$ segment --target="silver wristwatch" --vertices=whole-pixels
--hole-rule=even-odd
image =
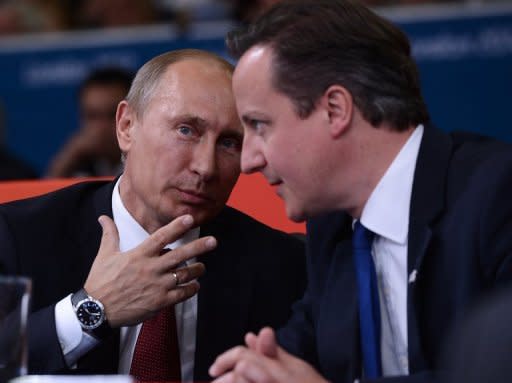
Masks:
[[[88,295],[84,288],[79,290],[71,296],[71,300],[74,311],[83,331],[101,340],[106,338],[111,334],[112,330],[107,321],[103,304],[98,300]]]

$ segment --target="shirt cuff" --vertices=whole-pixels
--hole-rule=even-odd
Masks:
[[[63,354],[66,355],[80,344],[82,336],[82,329],[73,309],[71,301],[71,294],[70,294],[56,304],[55,311],[56,331]]]
[[[57,335],[65,359],[67,364],[70,368],[75,365],[77,360],[100,342],[86,333],[83,333],[82,328],[75,314],[71,301],[71,294],[70,294],[55,305],[55,318]]]

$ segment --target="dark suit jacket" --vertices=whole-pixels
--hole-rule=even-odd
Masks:
[[[467,317],[450,338],[445,349],[442,360],[445,368],[448,372],[444,378],[442,383],[480,383],[484,382],[501,383],[509,383],[512,379],[512,331],[511,327],[512,319],[512,289],[508,288],[483,302],[473,311]]]
[[[449,328],[479,296],[512,278],[512,162],[512,150],[508,145],[470,134],[445,134],[432,127],[426,127],[420,148],[415,171],[411,200],[408,242],[408,276],[415,271],[416,277],[411,279],[407,287],[407,312],[409,367],[411,376],[394,379],[398,381],[431,381],[434,377],[432,371],[436,369],[439,350]],[[324,376],[335,382],[352,382],[361,375],[361,365],[356,285],[354,267],[351,254],[352,218],[342,212],[333,212],[307,222],[308,235],[306,247],[309,283],[303,300],[297,304],[293,317],[279,335],[279,340],[286,349],[306,359],[319,369]]]
[[[29,319],[29,372],[34,373],[116,373],[119,353],[119,332],[78,361],[78,371],[69,371],[66,367],[56,334],[54,315],[54,306],[59,300],[83,286],[99,246],[102,230],[96,219],[102,214],[112,216],[111,203],[113,183],[86,182],[39,197],[0,206],[0,272],[30,276],[33,282],[32,314]],[[207,370],[218,354],[235,345],[243,343],[243,336],[248,331],[256,331],[265,325],[278,326],[285,323],[291,312],[291,304],[302,296],[306,279],[304,249],[300,240],[272,229],[227,206],[212,222],[201,227],[201,235],[214,235],[218,240],[218,248],[200,257],[207,271],[200,279],[201,288],[198,297],[198,313],[196,339],[195,380],[209,380]]]

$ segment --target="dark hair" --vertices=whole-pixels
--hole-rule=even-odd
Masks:
[[[398,130],[405,130],[408,126],[427,122],[430,118],[421,94],[419,76],[416,65],[411,56],[410,44],[405,34],[392,23],[377,15],[356,0],[297,0],[280,2],[250,25],[229,33],[226,40],[229,51],[236,57],[242,56],[247,50],[256,45],[270,46],[273,54],[272,75],[273,86],[292,100],[299,116],[304,119],[313,111],[319,99],[332,84],[341,84],[351,93],[355,103],[365,119],[375,126],[385,121]]]
[[[105,68],[100,68],[93,71],[83,80],[79,88],[79,94],[82,95],[83,91],[88,88],[95,85],[118,85],[126,89],[126,93],[127,93],[131,85],[133,78],[133,73],[123,68],[119,67],[103,67]]]

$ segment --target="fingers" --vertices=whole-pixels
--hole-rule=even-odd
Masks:
[[[182,263],[203,253],[211,250],[215,248],[217,244],[216,238],[209,236],[207,237],[200,238],[166,253],[161,255],[158,260],[158,267],[164,274],[177,267]]]
[[[247,333],[245,337],[245,342],[249,349],[272,358],[276,358],[278,355],[278,345],[276,340],[274,331],[269,327],[265,327],[260,331],[258,335],[251,333]]]
[[[160,228],[149,236],[145,241],[141,243],[138,247],[143,253],[157,255],[166,245],[175,241],[182,236],[193,227],[194,221],[192,215],[185,215],[175,219],[168,224]]]
[[[107,216],[103,215],[98,218],[98,222],[99,222],[102,228],[102,235],[99,249],[98,254],[109,254],[119,252],[119,236],[117,228],[115,224],[111,218]]]
[[[119,250],[119,236],[115,223],[108,217],[102,215],[99,219],[103,232],[99,252],[92,266],[84,286],[91,295],[102,301],[112,324],[120,326],[138,323],[163,307],[186,300],[198,292],[200,284],[195,280],[205,272],[204,264],[195,262],[184,267],[178,267],[183,262],[215,247],[217,241],[212,237],[200,238],[160,256],[160,251],[168,244],[183,236],[193,225],[193,218],[189,215],[177,218],[151,235],[138,246],[122,254]]]
[[[135,249],[139,254],[143,254],[147,256],[157,256],[166,245],[175,241],[182,236],[193,227],[194,221],[192,215],[185,215],[175,219],[168,224],[159,229],[152,234]],[[216,247],[217,243],[214,237],[208,236],[196,240],[186,245],[179,247],[159,258],[163,259],[161,267],[165,271],[174,268],[181,263],[200,254],[211,250]]]
[[[230,350],[219,356],[209,370],[210,375],[214,377],[220,377],[214,382],[218,383],[233,382],[267,382],[274,381],[271,370],[275,367],[266,357],[244,347],[239,346]]]
[[[257,344],[258,338],[254,333],[250,332],[245,335],[245,342],[248,348],[254,351],[257,351]]]
[[[233,372],[235,377],[235,381],[242,383],[248,382],[259,383],[259,382],[264,383],[274,382],[274,380],[270,370],[273,366],[268,363],[262,356],[250,351],[245,361],[238,362]]]
[[[234,372],[230,372],[214,380],[213,383],[252,383],[244,377],[239,375]]]
[[[236,365],[238,361],[242,359],[247,350],[249,350],[242,346],[238,346],[229,350],[218,356],[213,364],[209,369],[209,374],[213,377],[217,377],[228,371],[232,370]]]
[[[204,264],[197,262],[185,267],[177,269],[172,270],[168,273],[171,274],[169,289],[175,288],[176,286],[184,284],[196,279],[205,273],[205,268]]]
[[[168,291],[167,295],[168,303],[166,304],[170,305],[178,303],[183,301],[191,297],[197,293],[200,287],[198,281],[192,281],[183,285],[179,285],[172,289]]]
[[[261,330],[257,339],[257,343],[256,350],[260,353],[269,357],[273,358],[277,357],[278,347],[274,332],[270,327],[266,327]]]

